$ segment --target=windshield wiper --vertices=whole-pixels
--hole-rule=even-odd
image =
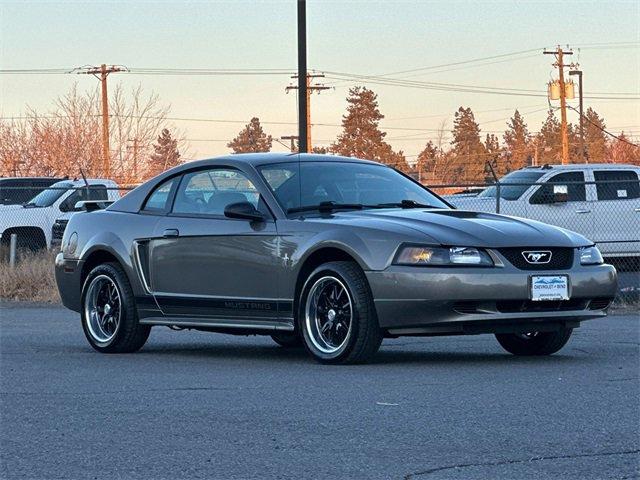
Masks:
[[[405,199],[399,202],[389,203],[384,203],[378,204],[373,207],[378,208],[392,208],[397,207],[405,209],[418,208],[442,208],[444,207],[434,205],[424,204],[411,200]]]
[[[32,202],[28,202],[28,203],[23,204],[23,207],[26,208],[34,208],[38,206],[36,204]]]
[[[325,201],[315,205],[311,205],[292,208],[287,209],[287,213],[295,213],[308,211],[312,211],[316,210],[322,213],[327,213],[338,210],[360,210],[365,207],[361,204],[338,203],[331,201]]]

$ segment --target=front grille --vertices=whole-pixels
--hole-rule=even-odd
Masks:
[[[64,219],[59,219],[54,222],[52,229],[52,243],[56,244],[60,244],[62,240],[63,235],[68,222],[68,220]]]
[[[523,270],[564,270],[569,269],[573,266],[574,252],[574,248],[548,247],[514,247],[510,248],[502,248],[498,250],[509,262],[517,268]],[[549,263],[540,263],[536,264],[527,262],[522,252],[534,252],[536,251],[551,252],[551,258]]]
[[[569,311],[574,310],[583,310],[587,307],[588,300],[582,299],[569,299],[571,300],[548,301],[533,301],[527,300],[523,301],[519,300],[511,301],[500,301],[496,302],[496,309],[501,313],[537,312]]]

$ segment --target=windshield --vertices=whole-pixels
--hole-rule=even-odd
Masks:
[[[44,190],[30,200],[25,206],[32,207],[49,207],[63,195],[66,191],[74,185],[70,182],[59,182]]]
[[[296,162],[262,166],[259,170],[274,193],[278,201],[285,211],[293,210],[332,202],[337,205],[360,205],[365,208],[371,206],[398,206],[423,205],[438,208],[450,208],[445,203],[425,188],[405,177],[393,169],[381,165],[346,162],[320,161],[318,162]]]
[[[541,177],[544,175],[544,172],[537,170],[520,170],[508,174],[500,179],[500,183],[524,183],[524,185],[501,185],[500,192],[500,198],[507,200],[518,200],[526,190]],[[477,198],[483,197],[488,198],[495,198],[496,196],[497,186],[491,186],[479,194]]]

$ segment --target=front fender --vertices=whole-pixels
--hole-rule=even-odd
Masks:
[[[319,250],[326,248],[335,248],[345,252],[355,259],[355,260],[363,270],[372,270],[373,258],[371,251],[361,238],[352,232],[344,231],[333,231],[329,230],[317,234],[307,239],[293,254],[291,260],[296,267],[296,274],[309,257]]]

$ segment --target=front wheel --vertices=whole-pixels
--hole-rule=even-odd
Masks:
[[[308,278],[303,288],[299,303],[298,316],[298,325],[305,347],[318,362],[338,364],[366,362],[378,351],[382,338],[370,289],[364,274],[358,265],[352,262],[328,262],[314,270]]]
[[[105,263],[94,268],[87,277],[84,283],[82,294],[82,309],[81,313],[82,325],[86,338],[94,349],[103,353],[126,353],[138,351],[145,343],[149,335],[151,326],[139,324],[136,311],[134,295],[127,277],[121,266],[114,263]]]
[[[507,351],[515,355],[522,356],[535,356],[550,355],[557,352],[565,346],[569,339],[572,333],[572,328],[564,328],[555,332],[534,332],[518,334],[495,334],[496,338],[502,347]]]

